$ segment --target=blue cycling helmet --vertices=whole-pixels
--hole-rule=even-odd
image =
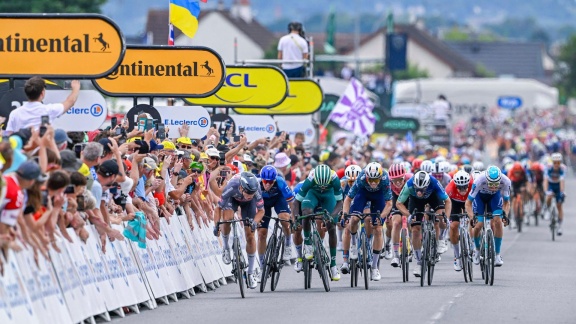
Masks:
[[[486,178],[488,182],[495,183],[500,182],[502,175],[502,174],[499,168],[493,165],[491,165],[486,169],[485,174]]]
[[[267,165],[263,167],[260,173],[260,178],[263,180],[271,181],[276,179],[278,173],[275,167],[271,165]]]

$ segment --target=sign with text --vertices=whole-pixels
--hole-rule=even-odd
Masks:
[[[153,97],[177,97],[198,98],[210,96],[220,89],[225,79],[225,67],[220,55],[208,47],[155,46],[128,46],[122,63],[111,73],[103,78],[92,80],[95,87],[105,94],[112,96],[125,96],[132,97],[136,96]]]
[[[376,123],[376,132],[390,134],[404,134],[410,131],[415,134],[420,128],[420,124],[418,120],[414,118],[391,117],[387,117],[384,121]]]
[[[189,130],[188,137],[193,138],[201,138],[206,135],[211,124],[211,119],[207,110],[202,107],[196,106],[152,106],[144,104],[140,104],[130,109],[126,115],[129,125],[129,130],[133,129],[137,122],[138,115],[144,113],[150,114],[152,118],[159,123],[164,124],[168,132],[167,138],[180,138],[179,129],[184,125],[189,125]]]
[[[278,131],[283,131],[287,132],[291,140],[294,140],[294,135],[297,133],[303,133],[305,137],[304,144],[308,145],[312,145],[315,141],[316,137],[316,131],[313,125],[312,120],[312,116],[274,116],[274,120],[275,120],[278,126]]]
[[[223,86],[214,94],[208,97],[195,99],[191,98],[185,100],[193,104],[209,107],[227,107],[231,108],[248,107],[253,107],[266,108],[273,107],[281,103],[285,99],[288,94],[288,81],[285,74],[279,68],[272,66],[226,66],[226,77]]]
[[[302,115],[311,114],[317,111],[321,107],[323,99],[323,93],[319,84],[313,80],[307,79],[289,79],[289,94],[283,102],[276,106],[269,109],[247,108],[236,108],[233,110],[239,114],[250,115]]]
[[[243,127],[248,141],[254,141],[263,138],[267,137],[274,138],[276,131],[276,126],[274,120],[269,116],[254,116],[234,115],[230,115],[234,122],[236,129],[236,134],[239,134],[239,128]]]
[[[110,19],[101,15],[93,14],[0,14],[0,77],[28,77],[36,75],[52,78],[95,78],[105,76],[115,70],[122,60],[125,50],[124,38],[118,26]]]
[[[77,100],[73,107],[64,114],[52,121],[53,127],[63,129],[66,131],[91,131],[100,128],[106,119],[107,113],[107,108],[105,99],[98,91],[92,90],[81,90]],[[62,103],[68,96],[71,90],[47,90],[43,103]]]

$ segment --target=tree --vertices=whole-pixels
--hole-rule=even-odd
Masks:
[[[0,12],[7,13],[100,13],[100,7],[108,0],[40,0],[26,1],[4,0],[0,0]]]
[[[576,34],[573,34],[561,48],[558,58],[560,62],[559,66],[562,67],[558,72],[559,74],[559,80],[557,85],[560,89],[562,94],[567,97],[572,97],[576,96]]]

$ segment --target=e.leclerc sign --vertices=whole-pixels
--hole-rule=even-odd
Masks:
[[[123,35],[117,25],[111,20],[105,16],[93,14],[0,14],[0,77],[27,77],[38,75],[48,78],[97,78],[107,75],[116,69],[124,56],[125,48]]]
[[[128,46],[124,59],[117,69],[104,78],[93,80],[93,84],[102,92],[111,96],[139,96],[200,98],[212,95],[222,86],[226,70],[223,61],[217,52],[206,47],[154,46]]]

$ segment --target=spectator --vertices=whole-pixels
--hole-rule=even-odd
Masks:
[[[282,37],[278,44],[278,59],[286,61],[291,61],[304,60],[308,59],[308,44],[304,37],[304,33],[302,24],[298,22],[291,22],[288,26],[289,34]],[[298,78],[304,76],[304,68],[303,63],[288,63],[282,63],[282,68],[288,78]]]

